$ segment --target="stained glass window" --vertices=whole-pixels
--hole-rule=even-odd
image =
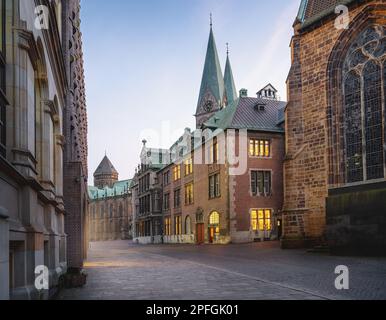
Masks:
[[[385,99],[382,99],[382,82],[385,87],[386,75],[384,62],[386,55],[386,28],[382,26],[372,26],[364,31],[353,43],[348,51],[343,70],[344,90],[344,119],[345,141],[346,182],[350,183],[384,178],[385,168],[385,157],[384,146],[386,137],[384,127]]]

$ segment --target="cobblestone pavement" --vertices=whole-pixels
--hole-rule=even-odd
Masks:
[[[262,243],[242,245],[216,246],[193,246],[183,245],[141,246],[122,241],[115,242],[92,243],[88,260],[85,266],[89,277],[85,288],[65,290],[60,293],[59,299],[102,300],[212,300],[227,300],[284,299],[289,300],[312,299],[386,299],[386,258],[333,257],[328,255],[308,253],[302,250],[284,251],[280,250],[277,243]],[[350,289],[346,291],[337,291],[334,285],[335,277],[334,270],[337,265],[346,265],[350,271]]]

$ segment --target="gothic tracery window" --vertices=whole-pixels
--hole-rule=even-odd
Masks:
[[[384,128],[385,118],[385,102],[382,96],[382,90],[386,92],[386,28],[381,26],[372,26],[361,33],[351,46],[347,54],[343,70],[343,77],[344,103],[343,107],[345,148],[346,182],[351,183],[385,178],[385,141],[386,137]]]

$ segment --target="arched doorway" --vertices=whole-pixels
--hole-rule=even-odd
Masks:
[[[209,235],[208,233],[209,239],[209,243],[214,243],[220,234],[220,214],[217,212],[215,211],[211,213],[209,217]]]

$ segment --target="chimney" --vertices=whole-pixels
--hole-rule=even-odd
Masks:
[[[244,98],[248,97],[248,90],[246,89],[241,89],[239,93],[240,94],[240,98]]]

